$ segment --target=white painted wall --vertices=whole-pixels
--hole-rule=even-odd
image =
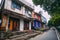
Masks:
[[[25,7],[23,5],[22,8],[21,7],[23,15],[25,15]]]
[[[22,14],[22,11],[18,9],[14,8],[13,10],[12,6],[11,8],[12,2],[11,0],[5,0],[5,4],[4,8],[11,11],[21,14]]]
[[[31,22],[29,22],[29,30],[31,30]]]
[[[23,31],[24,29],[24,20],[22,19],[20,19],[20,31]]]

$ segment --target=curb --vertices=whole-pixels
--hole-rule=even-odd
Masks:
[[[55,30],[58,40],[60,40],[59,37],[58,31],[55,29]]]

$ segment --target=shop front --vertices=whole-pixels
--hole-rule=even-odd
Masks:
[[[19,29],[19,23],[20,25],[19,21],[20,23],[19,19],[11,17],[9,19],[8,29],[11,31],[18,31]]]
[[[29,21],[28,20],[24,20],[24,30],[29,30]]]
[[[7,16],[4,14],[0,14],[0,31],[5,31],[6,29],[7,23],[8,19],[7,21]]]
[[[5,31],[9,30],[12,31],[18,31],[19,29],[20,24],[19,21],[20,23],[19,19],[11,17],[10,17],[6,14],[0,14],[0,31]]]

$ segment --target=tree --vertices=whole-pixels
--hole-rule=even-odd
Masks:
[[[56,13],[60,14],[60,0],[32,0],[35,5],[41,5],[41,8],[42,6],[44,10],[48,11],[50,15],[54,15],[55,13],[58,14]]]
[[[48,26],[51,26],[49,25],[54,26],[60,26],[60,18],[59,14],[56,15],[55,13],[54,16],[52,16],[48,23]]]
[[[60,0],[32,0],[35,5],[41,5],[39,6],[43,7],[44,10],[48,11],[48,12],[51,16],[51,18],[48,23],[49,26],[59,26],[60,24]]]

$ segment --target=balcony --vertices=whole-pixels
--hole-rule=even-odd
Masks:
[[[12,5],[11,0],[6,0],[5,2],[4,9],[8,10],[12,12],[19,13],[17,14],[22,14],[22,10],[20,10],[16,8],[12,8]]]
[[[32,9],[34,9],[34,6],[33,6],[29,3],[24,0],[18,0],[21,2]]]

